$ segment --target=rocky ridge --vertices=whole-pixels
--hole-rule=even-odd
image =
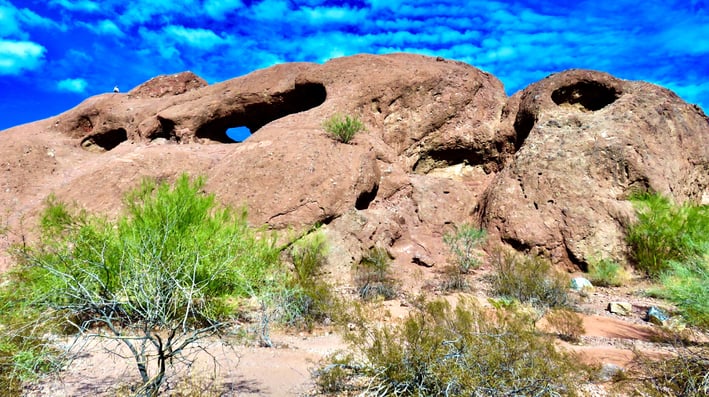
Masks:
[[[585,269],[590,258],[602,256],[625,262],[623,231],[634,215],[627,197],[636,190],[653,189],[680,201],[709,202],[709,121],[700,108],[686,103],[669,90],[644,82],[625,81],[601,72],[575,69],[551,75],[508,98],[498,78],[461,62],[407,54],[337,58],[321,65],[305,63],[282,64],[210,86],[192,72],[157,77],[127,92],[98,95],[57,116],[0,132],[0,206],[10,231],[0,242],[1,248],[33,234],[30,226],[48,194],[92,210],[114,215],[121,207],[122,194],[147,176],[169,181],[184,172],[207,176],[206,189],[227,205],[248,206],[250,223],[278,229],[302,230],[319,223],[334,243],[329,260],[345,269],[375,244],[388,248],[396,260],[396,271],[412,272],[420,265],[441,267],[448,257],[441,236],[457,225],[469,222],[486,228],[493,239],[521,251],[539,253],[570,269]],[[333,140],[322,128],[323,121],[335,113],[357,115],[367,128],[348,145]],[[243,143],[230,143],[228,128],[247,126],[253,134]]]

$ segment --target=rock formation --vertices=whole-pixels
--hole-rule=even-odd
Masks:
[[[603,255],[623,260],[623,230],[633,215],[627,196],[636,190],[653,189],[678,200],[709,201],[709,121],[699,108],[689,105],[668,90],[647,83],[623,81],[601,72],[574,70],[553,75],[508,98],[499,79],[461,62],[406,54],[364,55],[335,59],[324,64],[295,63],[279,65],[211,86],[190,72],[155,78],[127,92],[99,95],[58,116],[0,132],[0,206],[11,230],[1,248],[25,234],[31,235],[30,225],[49,192],[90,210],[113,214],[120,210],[122,194],[146,176],[169,180],[184,172],[207,176],[207,189],[228,205],[247,205],[251,222],[276,228],[302,230],[320,222],[333,243],[330,260],[346,268],[373,245],[387,246],[404,272],[413,261],[433,267],[445,264],[447,253],[440,237],[456,225],[473,222],[487,228],[492,237],[517,249],[542,253],[567,266],[584,268],[590,257]],[[324,120],[336,113],[359,116],[366,128],[349,145],[335,141],[321,128]],[[253,134],[244,143],[230,143],[228,128],[247,126]]]

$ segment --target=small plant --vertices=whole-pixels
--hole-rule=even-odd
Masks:
[[[337,140],[343,143],[348,143],[351,141],[355,134],[363,130],[364,126],[362,122],[354,116],[336,114],[327,119],[323,124],[323,128]]]
[[[619,264],[609,259],[592,260],[589,264],[589,277],[593,284],[599,286],[611,286],[615,287],[623,285],[630,279],[629,273]]]
[[[339,356],[319,372],[327,378],[317,382],[323,391],[335,384],[337,390],[361,391],[357,395],[436,396],[501,396],[524,395],[546,396],[575,395],[577,384],[587,375],[575,356],[555,350],[553,339],[537,333],[527,316],[504,309],[484,309],[472,300],[463,299],[454,307],[444,300],[416,303],[414,309],[402,323],[393,326],[375,324],[367,311],[358,311],[351,320],[356,325],[355,330],[347,335],[351,355],[343,357]]]
[[[332,316],[338,305],[336,297],[332,294],[330,286],[321,279],[322,266],[325,264],[327,247],[324,235],[319,232],[315,232],[295,242],[290,249],[289,254],[294,270],[282,291],[278,292],[279,296],[276,303],[279,320],[289,326],[311,329],[315,323],[321,322]]]
[[[364,256],[360,262],[355,268],[355,283],[360,297],[365,300],[371,300],[379,297],[385,300],[393,299],[397,294],[395,284],[390,271],[390,263],[391,259],[386,249],[379,247],[374,247]]]
[[[459,268],[461,273],[466,274],[480,266],[480,260],[476,251],[480,244],[486,239],[486,232],[469,224],[463,224],[453,232],[444,235],[443,241],[449,246],[451,252],[454,256],[455,262]]]
[[[567,309],[559,308],[561,309],[553,309],[546,314],[545,319],[549,325],[559,336],[563,340],[576,343],[580,341],[580,337],[585,331],[582,319],[577,313]]]
[[[492,257],[492,263],[495,270],[493,277],[493,289],[497,295],[514,299],[524,303],[528,303],[540,309],[566,307],[571,304],[568,292],[569,281],[568,277],[554,270],[550,262],[544,258],[537,256],[532,257],[520,255],[513,252],[505,252],[498,250]]]
[[[469,290],[470,286],[466,280],[465,275],[461,270],[459,266],[455,265],[448,265],[443,268],[443,278],[440,283],[439,289],[444,292],[455,291],[465,291]]]

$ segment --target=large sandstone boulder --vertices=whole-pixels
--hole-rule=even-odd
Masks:
[[[89,98],[73,109],[52,118],[0,132],[0,220],[12,230],[0,239],[0,249],[31,234],[35,218],[49,193],[90,210],[113,215],[120,211],[124,192],[138,185],[144,176],[170,181],[183,172],[207,177],[206,189],[227,205],[248,206],[250,223],[298,232],[320,223],[331,240],[331,260],[344,272],[373,246],[385,246],[396,259],[394,270],[405,274],[438,270],[450,259],[441,237],[462,223],[480,223],[496,239],[523,251],[539,251],[564,264],[583,268],[592,256],[624,257],[623,230],[634,214],[626,198],[635,190],[652,189],[682,200],[708,201],[708,132],[706,115],[665,89],[645,83],[623,81],[599,72],[570,71],[550,76],[508,99],[498,79],[464,63],[410,54],[363,55],[334,59],[324,64],[296,63],[279,65],[213,85],[189,72],[155,78],[125,93],[110,93]],[[358,116],[366,127],[349,145],[334,141],[322,127],[323,121],[337,113]],[[247,126],[253,135],[240,144],[226,136],[229,128]]]
[[[517,151],[489,188],[481,214],[482,224],[503,241],[520,250],[540,252],[549,255],[557,261],[585,268],[591,258],[610,257],[621,261],[625,259],[624,231],[633,216],[633,210],[627,198],[634,192],[650,190],[667,195],[680,202],[688,200],[700,202],[707,193],[709,184],[709,122],[700,109],[686,103],[668,90],[648,83],[623,81],[604,73],[581,70],[572,70],[552,75],[530,86],[509,100],[502,127],[507,135],[514,134]]]

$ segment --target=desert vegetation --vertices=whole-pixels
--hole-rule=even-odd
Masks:
[[[173,185],[148,180],[124,197],[125,212],[115,219],[90,214],[50,196],[40,220],[38,241],[13,248],[18,264],[3,276],[0,292],[0,386],[11,395],[21,395],[23,383],[34,381],[39,374],[61,370],[71,356],[55,344],[56,336],[100,337],[119,341],[127,350],[141,382],[131,388],[130,395],[155,396],[163,392],[165,380],[174,375],[173,362],[193,360],[184,354],[206,339],[221,338],[231,330],[236,320],[251,316],[260,346],[273,346],[268,330],[273,322],[298,331],[310,331],[323,322],[339,328],[349,348],[330,356],[313,372],[319,393],[381,395],[535,395],[544,396],[577,395],[580,385],[594,380],[596,369],[580,364],[577,357],[554,346],[554,337],[580,344],[584,329],[568,287],[569,277],[555,269],[548,259],[495,248],[485,258],[478,254],[486,232],[467,223],[443,237],[454,261],[444,270],[447,282],[441,293],[470,290],[465,278],[484,263],[491,265],[486,279],[493,295],[485,304],[461,294],[453,301],[411,296],[399,290],[390,266],[392,258],[385,247],[374,246],[352,268],[355,296],[342,296],[322,279],[330,243],[317,226],[294,239],[278,239],[274,233],[247,225],[246,210],[219,206],[212,195],[203,193],[204,180],[183,175]],[[627,232],[635,266],[657,284],[650,294],[673,301],[688,324],[705,330],[709,323],[707,267],[709,224],[707,206],[675,205],[658,195],[634,196],[638,219]],[[676,353],[662,362],[639,353],[633,366],[614,382],[649,395],[704,396],[709,388],[706,347],[675,334]],[[616,262],[601,258],[589,264],[589,277],[598,285],[613,287],[628,284],[628,272]],[[374,314],[378,305],[397,296],[410,307],[406,316],[395,321],[384,321]],[[543,332],[537,324],[543,317],[548,327]]]
[[[349,143],[359,131],[364,130],[364,125],[357,117],[348,115],[334,114],[323,123],[323,128],[335,139],[343,143]]]
[[[49,343],[46,336],[59,332],[75,332],[78,336],[114,339],[126,345],[142,383],[135,388],[135,395],[156,396],[176,359],[189,360],[183,353],[207,337],[220,337],[239,314],[241,302],[247,299],[257,300],[278,314],[277,319],[289,325],[308,325],[323,318],[331,307],[328,287],[316,279],[324,250],[323,239],[317,235],[291,244],[289,252],[294,268],[292,272],[285,271],[274,235],[264,230],[252,229],[246,222],[246,212],[217,206],[213,196],[201,192],[204,180],[183,175],[173,186],[148,180],[125,197],[126,214],[114,221],[75,209],[50,197],[40,222],[41,238],[36,245],[17,247],[18,266],[5,277],[0,294],[3,330],[0,345],[1,380],[6,390],[18,393],[20,383],[39,372],[57,369],[62,363],[60,352]]]

